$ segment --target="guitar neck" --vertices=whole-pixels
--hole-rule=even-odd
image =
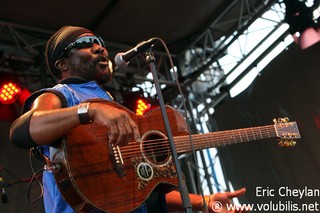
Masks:
[[[277,133],[274,125],[268,125],[266,126],[254,127],[248,128],[244,128],[236,130],[230,130],[214,132],[203,134],[198,134],[192,135],[193,146],[195,150],[199,150],[216,147],[234,144],[244,142],[277,137]],[[188,153],[192,151],[192,149],[189,136],[179,136],[174,138],[175,143],[177,152],[181,154],[184,153]]]

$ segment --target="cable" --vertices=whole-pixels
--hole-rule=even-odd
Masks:
[[[184,96],[178,78],[176,70],[174,67],[174,64],[169,50],[165,43],[162,39],[158,38],[156,38],[160,41],[164,48],[168,56],[170,65],[175,77],[175,79],[179,93],[181,96],[182,101],[184,110],[187,112],[187,109]],[[189,122],[188,115],[188,113],[185,113],[186,121],[188,130],[189,140],[191,145],[192,151],[192,155],[196,165],[198,165],[198,162],[194,147],[194,144],[192,138]],[[200,184],[200,176],[199,169],[195,169],[197,174],[198,179],[199,179],[198,183],[198,187],[204,203],[204,205],[207,205],[205,199],[203,190]]]
[[[38,148],[33,148],[29,150],[29,163],[33,174],[29,182],[28,187],[28,194],[27,196],[29,204],[33,204],[40,200],[43,196],[44,192],[43,186],[41,180],[39,180],[39,178],[38,174],[39,174],[44,171],[44,167],[35,172],[33,165],[33,160],[32,162],[33,157],[34,157],[40,154],[41,155],[42,155],[41,152]],[[40,194],[38,197],[33,200],[31,200],[31,190],[32,184],[35,179],[39,184],[40,190]]]

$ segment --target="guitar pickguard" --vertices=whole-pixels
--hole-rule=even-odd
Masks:
[[[136,177],[138,180],[138,190],[142,190],[146,187],[149,182],[156,178],[162,177],[169,178],[177,178],[177,174],[175,168],[175,167],[171,160],[167,163],[163,165],[153,165],[151,164],[142,157],[136,157],[131,159],[131,161],[135,168],[136,173]]]

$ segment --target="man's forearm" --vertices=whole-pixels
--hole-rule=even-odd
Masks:
[[[39,145],[44,145],[49,144],[53,142],[59,138],[64,135],[72,128],[80,124],[79,119],[77,113],[77,107],[69,107],[71,108],[66,108],[54,110],[46,111],[35,111],[32,116],[30,121],[29,128],[30,134],[35,143]]]

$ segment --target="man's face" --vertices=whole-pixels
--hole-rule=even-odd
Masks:
[[[112,64],[108,57],[108,53],[106,49],[98,44],[94,43],[91,47],[75,47],[70,50],[67,57],[69,66],[69,70],[71,75],[83,78],[89,80],[94,80],[101,84],[105,83],[112,80]],[[84,34],[79,37],[86,35],[93,35],[91,34]]]

